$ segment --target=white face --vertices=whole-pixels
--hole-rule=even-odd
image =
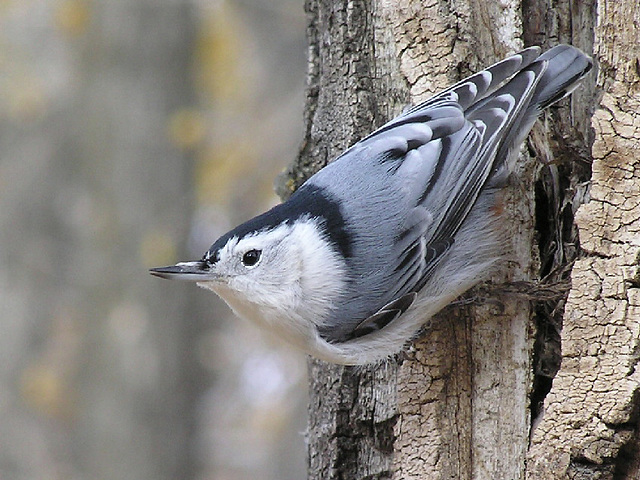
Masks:
[[[290,229],[288,225],[283,225],[273,230],[259,233],[240,239],[232,237],[218,253],[218,260],[211,266],[211,272],[216,278],[211,281],[199,282],[199,285],[217,291],[221,288],[232,290],[237,295],[253,302],[260,303],[260,299],[265,296],[274,294],[274,289],[283,284],[297,283],[299,270],[296,266],[296,257],[295,246],[287,239]]]
[[[273,325],[284,318],[303,317],[310,323],[321,324],[343,289],[345,277],[344,263],[321,236],[317,226],[313,221],[299,221],[294,226],[282,225],[272,230],[258,233],[240,239],[233,237],[218,253],[218,261],[211,266],[211,280],[199,282],[199,286],[212,290],[225,300],[240,316],[256,321]]]

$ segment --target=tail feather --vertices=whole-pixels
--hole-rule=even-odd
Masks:
[[[513,168],[516,156],[516,150],[528,134],[541,111],[568,95],[576,88],[581,80],[591,69],[593,65],[592,59],[573,46],[560,44],[541,55],[531,64],[517,75],[521,75],[528,70],[533,71],[538,70],[536,86],[532,93],[525,111],[520,114],[519,118],[514,118],[504,135],[496,153],[494,167],[487,186],[500,187],[504,184]],[[504,88],[510,88],[508,83]]]
[[[569,45],[558,45],[540,56],[536,61],[546,61],[548,65],[546,70],[540,79],[533,95],[531,104],[541,110],[549,106],[572,92],[578,84],[579,80],[591,70],[593,63],[591,59],[579,50]]]

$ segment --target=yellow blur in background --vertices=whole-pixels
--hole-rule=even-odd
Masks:
[[[0,306],[0,476],[1,480],[66,479],[286,480],[304,478],[305,359],[235,318],[218,298],[191,285],[165,282],[147,275],[148,267],[199,258],[220,234],[279,201],[273,193],[273,178],[296,156],[301,136],[305,66],[305,21],[302,3],[292,0],[117,0],[1,0],[0,7]]]

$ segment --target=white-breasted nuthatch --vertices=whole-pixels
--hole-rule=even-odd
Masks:
[[[572,46],[560,45],[541,55],[538,47],[530,47],[462,81],[403,113],[348,149],[342,155],[310,178],[285,202],[235,228],[216,241],[200,260],[151,270],[152,274],[165,278],[191,281],[218,294],[239,315],[264,327],[315,357],[340,364],[364,364],[383,359],[401,350],[427,320],[461,294],[485,278],[504,250],[500,237],[499,213],[495,209],[499,190],[505,186],[521,144],[541,110],[570,93],[592,66],[591,59]]]

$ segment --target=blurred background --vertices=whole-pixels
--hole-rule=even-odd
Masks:
[[[303,92],[306,63],[305,18],[300,0],[0,0],[0,480],[170,479],[191,480],[299,479],[305,476],[306,367],[304,358],[239,320],[214,295],[191,285],[164,281],[148,275],[147,268],[200,257],[218,235],[278,201],[272,189],[274,177],[295,158],[302,135]]]

